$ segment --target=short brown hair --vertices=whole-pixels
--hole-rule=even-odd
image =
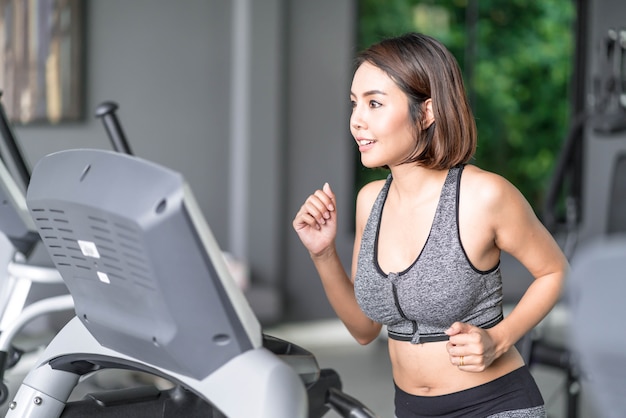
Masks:
[[[410,113],[415,127],[416,137],[414,152],[406,159],[404,163],[416,163],[427,168],[446,169],[469,161],[475,153],[477,140],[476,124],[468,102],[461,73],[456,59],[444,45],[430,36],[416,33],[407,33],[402,36],[386,39],[362,51],[356,58],[357,67],[367,62],[383,70],[399,87],[408,96]],[[423,103],[431,97],[434,121],[426,130],[422,128],[423,112]]]

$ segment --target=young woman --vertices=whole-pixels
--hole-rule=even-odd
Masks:
[[[352,105],[350,128],[366,167],[389,167],[389,178],[367,184],[358,194],[356,208],[356,229],[351,276],[347,275],[335,251],[337,212],[334,195],[328,183],[308,197],[293,221],[293,226],[312,258],[332,307],[355,339],[363,345],[375,340],[385,324],[395,387],[396,417],[545,417],[543,399],[514,343],[542,320],[558,300],[568,266],[566,258],[519,191],[503,178],[469,164],[476,147],[476,129],[456,60],[442,44],[428,36],[412,33],[377,43],[359,54],[350,94]],[[502,315],[502,285],[499,264],[501,251],[506,251],[520,261],[536,279],[507,318]]]

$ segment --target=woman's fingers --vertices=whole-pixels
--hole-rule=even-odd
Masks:
[[[293,227],[298,231],[307,226],[319,230],[322,225],[326,224],[326,221],[331,218],[331,214],[334,210],[334,196],[327,183],[326,183],[322,189],[316,191],[308,197],[296,215],[293,222]]]
[[[335,208],[334,201],[334,196],[330,190],[330,188],[327,183],[323,187],[328,190],[316,190],[312,195],[308,197],[304,204],[301,208],[300,213],[303,221],[310,226],[316,226],[313,224],[318,224],[318,227],[325,224],[327,220],[331,218],[331,212],[334,212]]]

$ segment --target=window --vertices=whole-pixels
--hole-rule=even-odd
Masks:
[[[466,87],[478,126],[478,147],[474,162],[482,168],[501,174],[517,186],[537,211],[541,208],[544,194],[569,123],[570,115],[569,87],[573,63],[575,6],[573,0],[552,0],[540,2],[531,2],[519,0],[440,0],[436,1],[400,0],[359,0],[359,47],[363,48],[385,37],[398,35],[408,31],[417,31],[436,37],[446,45],[456,57],[464,73]],[[357,190],[368,181],[386,176],[387,171],[366,169],[357,161]]]

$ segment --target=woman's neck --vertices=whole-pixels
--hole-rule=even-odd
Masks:
[[[411,198],[421,195],[429,194],[434,191],[439,192],[447,174],[448,170],[439,170],[426,168],[412,164],[403,164],[403,165],[392,167],[391,172],[393,179],[389,193],[396,194],[398,198],[402,199],[406,197]]]

